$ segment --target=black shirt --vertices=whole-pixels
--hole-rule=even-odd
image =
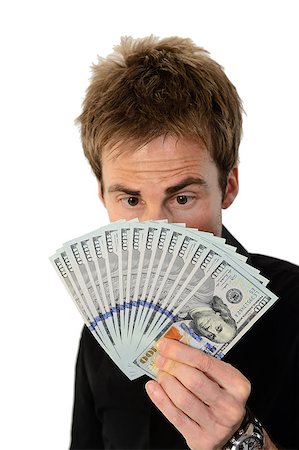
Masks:
[[[280,298],[230,351],[224,359],[240,370],[251,382],[252,390],[248,403],[251,409],[260,420],[274,442],[280,447],[288,449],[299,449],[299,267],[291,263],[270,257],[256,254],[249,254],[224,227],[223,234],[229,244],[237,246],[239,252],[249,257],[247,262],[260,270],[262,274],[270,280],[268,288]],[[98,344],[86,327],[84,327],[80,343],[76,369],[75,396],[73,415],[71,449],[187,449],[186,441],[175,428],[152,403],[145,392],[144,386],[149,378],[145,376],[131,382],[111,360]]]

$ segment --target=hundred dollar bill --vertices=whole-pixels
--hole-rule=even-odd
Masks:
[[[129,224],[131,225],[128,231],[129,240],[128,238],[128,263],[126,272],[124,274],[126,281],[126,289],[125,312],[125,335],[127,339],[127,342],[129,342],[129,331],[132,313],[133,304],[132,304],[134,288],[134,284],[136,283],[137,272],[136,274],[136,266],[138,266],[138,260],[140,256],[139,247],[139,238],[141,238],[139,230],[135,228],[135,222]]]
[[[221,237],[216,236],[212,233],[208,232],[203,232],[199,230],[192,228],[186,228],[191,232],[195,234],[195,236],[199,236],[205,241],[213,245],[213,247],[216,247],[230,257],[236,259],[243,268],[245,270],[249,272],[253,276],[260,282],[266,286],[269,282],[269,280],[260,274],[260,270],[246,263],[248,259],[247,257],[237,252],[237,247],[227,244],[225,239]]]
[[[161,290],[171,270],[174,256],[178,251],[181,245],[184,238],[181,232],[175,231],[170,230],[168,239],[164,246],[165,249],[161,258],[158,265],[153,282],[150,289],[148,297],[149,299],[153,299],[154,303],[157,296],[157,292]]]
[[[120,306],[119,283],[119,266],[118,268],[119,260],[119,234],[117,224],[114,224],[110,227],[105,227],[103,234],[103,244],[102,248],[106,265],[106,273],[107,275],[105,281],[107,282],[109,295],[109,306],[114,320],[116,333],[118,340],[118,344],[121,349],[122,341],[120,325]]]
[[[119,244],[120,248],[119,255],[119,285],[120,307],[120,323],[122,339],[124,344],[128,343],[127,342],[128,313],[126,307],[127,293],[126,295],[127,281],[128,270],[129,260],[129,243],[130,229],[130,225],[123,224],[123,225],[119,227]]]
[[[221,359],[237,342],[246,332],[276,301],[277,297],[241,267],[234,261],[227,258],[216,265],[207,280],[215,285],[213,296],[209,301],[204,302],[195,297],[195,289],[191,290],[185,301],[176,307],[173,311],[173,315],[159,332],[148,347],[135,359],[134,364],[141,368],[150,376],[155,378],[157,374],[157,369],[154,362],[156,351],[156,344],[162,335],[179,340],[184,343]]]
[[[135,325],[137,318],[137,312],[140,305],[138,297],[135,296],[139,288],[139,284],[141,280],[142,271],[141,266],[143,259],[144,261],[142,251],[143,251],[146,234],[144,226],[141,224],[133,224],[131,231],[132,239],[131,244],[129,273],[131,274],[130,281],[130,306],[128,310],[129,316],[128,337],[128,341],[131,346],[132,344],[132,336],[135,330],[136,333]]]
[[[83,303],[88,313],[91,317],[96,318],[98,315],[98,311],[96,305],[95,299],[91,297],[90,292],[87,287],[84,279],[80,271],[76,271],[75,264],[73,258],[69,255],[64,247],[56,252],[59,255],[67,270],[69,275],[69,279],[72,281],[73,285],[80,297],[82,297]]]
[[[101,322],[97,320],[98,316],[94,312],[88,303],[76,278],[72,267],[65,252],[61,249],[58,253],[49,258],[55,269],[70,295],[83,318],[84,322],[97,341],[107,353],[108,352],[115,363],[121,366],[121,361],[119,355],[106,335],[106,331]]]
[[[88,314],[88,309],[83,306],[80,293],[76,289],[73,285],[68,273],[68,270],[63,261],[61,257],[57,254],[56,254],[49,258],[53,265],[61,280],[65,286],[76,306],[82,316],[87,327],[90,327],[93,322],[94,322],[92,313]],[[92,327],[93,331],[95,332],[94,328]]]

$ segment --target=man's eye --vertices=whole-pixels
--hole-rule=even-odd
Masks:
[[[188,201],[188,196],[184,195],[180,195],[176,197],[177,203],[182,205],[187,203]]]
[[[138,206],[136,205],[140,202],[139,201],[138,197],[129,197],[125,199],[125,200],[129,206],[133,206],[131,207]]]

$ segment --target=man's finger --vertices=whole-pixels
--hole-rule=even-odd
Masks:
[[[152,401],[164,415],[177,429],[185,438],[188,441],[195,441],[200,439],[200,433],[201,427],[174,405],[161,386],[157,382],[153,381],[149,381],[145,386],[147,392],[149,396]]]
[[[166,358],[158,354],[155,359],[155,363],[159,369],[164,371],[172,375],[178,379],[189,391],[193,393],[207,405],[212,406],[218,403],[220,397],[225,397],[224,401],[228,403],[228,395],[225,390],[221,388],[218,384],[201,371],[196,368],[186,364]]]
[[[237,398],[246,402],[250,392],[250,383],[239,371],[230,365],[211,356],[206,354],[199,350],[188,346],[172,339],[163,338],[157,343],[158,353],[165,357],[197,369],[207,375],[211,380],[215,382],[221,387],[237,397]]]

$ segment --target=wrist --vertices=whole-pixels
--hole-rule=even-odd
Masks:
[[[252,414],[250,410],[246,406],[246,413],[242,422],[239,428],[223,448],[223,450],[243,450],[247,449],[258,450],[265,450],[265,441],[263,429],[261,424],[257,418]]]

